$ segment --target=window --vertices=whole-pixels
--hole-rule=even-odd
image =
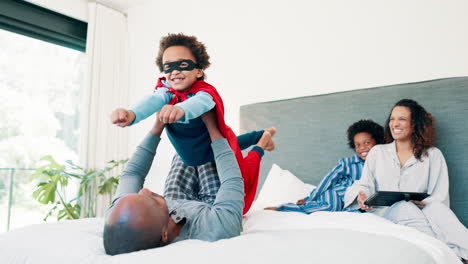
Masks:
[[[3,119],[0,123],[0,182],[0,232],[28,224],[41,222],[48,210],[47,206],[42,206],[31,197],[34,184],[29,182],[29,176],[40,157],[49,154],[59,161],[70,159],[77,162],[78,154],[78,142],[80,118],[80,98],[84,85],[86,30],[86,23],[50,11],[23,1],[1,1],[0,6],[0,115]]]

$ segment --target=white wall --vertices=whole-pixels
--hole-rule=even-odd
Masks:
[[[227,121],[237,132],[238,124],[238,110],[241,105],[258,102],[392,84],[446,77],[468,75],[468,15],[468,1],[442,0],[397,0],[389,1],[381,0],[343,1],[331,0],[324,1],[314,0],[240,0],[232,1],[206,0],[186,0],[170,1],[154,0],[127,10],[129,31],[131,102],[135,102],[144,95],[150,93],[159,74],[154,63],[160,37],[170,32],[182,32],[195,35],[207,45],[212,65],[207,71],[208,81],[217,87],[225,103]],[[132,128],[130,143],[132,148],[139,142],[151,124],[152,119]],[[167,171],[170,160],[168,143],[160,149],[158,164],[165,164],[159,173]]]

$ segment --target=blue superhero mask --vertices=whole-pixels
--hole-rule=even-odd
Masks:
[[[201,67],[196,63],[191,60],[185,59],[187,60],[183,60],[172,62],[164,63],[163,66],[163,71],[166,75],[167,74],[175,70],[182,71],[190,71],[196,68],[201,69]]]

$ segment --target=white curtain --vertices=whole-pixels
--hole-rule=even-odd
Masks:
[[[128,37],[126,16],[122,13],[95,2],[89,4],[89,14],[86,52],[88,60],[87,86],[84,98],[83,116],[81,126],[80,162],[83,167],[96,170],[105,168],[107,161],[125,159],[129,157],[128,146],[128,129],[123,129],[110,124],[110,112],[117,107],[128,107],[128,96],[129,83],[128,76],[128,52],[127,45]],[[109,203],[110,198],[98,201],[96,209],[97,216],[102,216]],[[109,175],[115,176],[118,170]]]

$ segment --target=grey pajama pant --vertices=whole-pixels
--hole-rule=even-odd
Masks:
[[[402,201],[393,205],[385,211],[383,217],[395,223],[415,228],[416,229],[440,240],[445,243],[460,257],[468,260],[468,230],[458,219],[451,209],[444,204],[439,202],[433,202],[428,204],[421,210],[411,202]]]
[[[178,154],[175,154],[171,164],[171,168],[165,182],[164,197],[175,200],[179,199],[186,200],[195,200],[210,204],[213,204],[220,186],[220,182],[217,171],[215,161],[211,161],[198,166],[189,166],[184,163]]]

